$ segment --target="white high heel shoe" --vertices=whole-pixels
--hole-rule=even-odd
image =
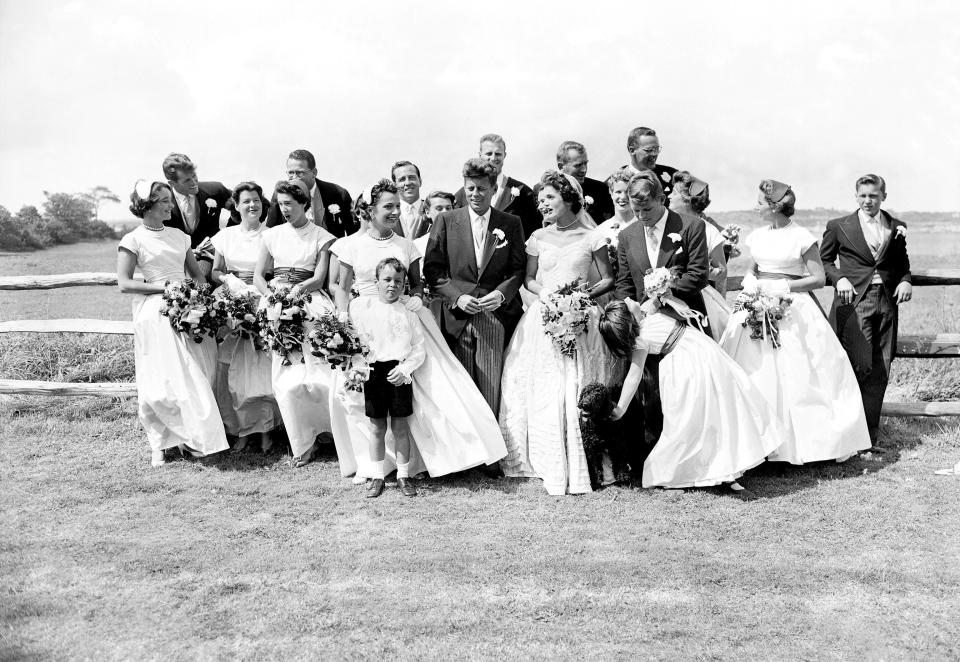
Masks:
[[[156,467],[162,466],[166,464],[164,452],[163,450],[152,450],[151,461],[151,466]]]

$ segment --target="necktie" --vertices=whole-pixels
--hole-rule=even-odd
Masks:
[[[867,225],[870,230],[870,236],[869,241],[871,250],[875,256],[878,254],[881,242],[881,233],[878,221],[876,217],[871,217],[868,221]]]
[[[197,198],[193,195],[186,196],[185,216],[184,220],[189,234],[193,233],[197,226]]]
[[[483,216],[478,216],[474,223],[474,236],[475,246],[478,250],[482,248],[484,241],[484,222],[485,220]]]
[[[650,258],[651,266],[656,268],[656,259],[659,247],[656,240],[655,226],[645,227],[646,238],[648,249],[648,255]]]

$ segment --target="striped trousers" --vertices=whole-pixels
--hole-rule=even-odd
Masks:
[[[483,312],[472,316],[458,338],[452,342],[452,352],[467,371],[493,412],[495,417],[499,416],[500,404],[501,380],[505,347],[505,329],[501,322],[491,313]]]

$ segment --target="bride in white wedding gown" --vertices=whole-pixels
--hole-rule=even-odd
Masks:
[[[555,495],[590,492],[591,488],[586,458],[580,433],[577,400],[581,388],[594,380],[611,386],[619,383],[624,368],[622,363],[608,351],[598,331],[599,307],[592,307],[586,329],[577,339],[576,356],[570,357],[562,355],[544,330],[539,297],[525,312],[508,346],[503,369],[500,423],[509,456],[500,463],[506,476],[541,478],[548,493]],[[582,210],[583,196],[577,181],[556,172],[546,172],[542,178],[538,204],[548,226],[534,232],[526,243],[528,259],[525,285],[535,296],[542,297],[575,280],[586,282],[591,265],[595,264],[601,279],[587,291],[593,299],[612,289],[613,283],[605,238]]]

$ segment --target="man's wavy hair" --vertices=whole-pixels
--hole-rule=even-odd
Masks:
[[[402,160],[394,163],[391,169],[391,180],[396,183],[395,171],[401,167],[412,166],[414,169],[418,178],[422,181],[422,176],[420,170],[418,166],[412,162],[407,160]]]
[[[541,178],[540,183],[542,187],[549,186],[555,189],[559,194],[562,200],[568,204],[574,214],[578,214],[582,208],[582,202],[579,193],[567,177],[562,173],[555,171],[546,171]]]
[[[196,166],[187,155],[179,153],[170,153],[164,160],[162,164],[162,171],[166,180],[177,183],[179,178],[178,172],[182,172],[192,174],[196,173]]]
[[[642,126],[632,129],[628,135],[627,144],[627,150],[632,153],[635,149],[639,147],[641,137],[646,136],[657,136],[656,132],[650,128]]]
[[[395,184],[389,179],[383,178],[371,187],[369,194],[368,200],[366,190],[358,197],[354,204],[354,212],[360,218],[368,222],[372,220],[372,211],[385,193],[398,194],[398,190]]]
[[[130,196],[131,203],[129,207],[130,212],[135,216],[142,219],[147,211],[148,211],[159,202],[159,191],[165,189],[170,192],[171,199],[173,195],[170,185],[164,182],[154,181],[151,185],[150,193],[146,199],[141,198],[134,189]]]
[[[628,187],[628,192],[638,185],[647,185],[652,196],[662,200],[664,196],[663,187],[656,174],[650,171],[640,171],[632,174]]]
[[[465,161],[462,171],[462,177],[465,179],[483,179],[485,176],[489,181],[491,185],[495,185],[497,180],[497,174],[493,166],[487,162],[479,158],[472,158]]]

